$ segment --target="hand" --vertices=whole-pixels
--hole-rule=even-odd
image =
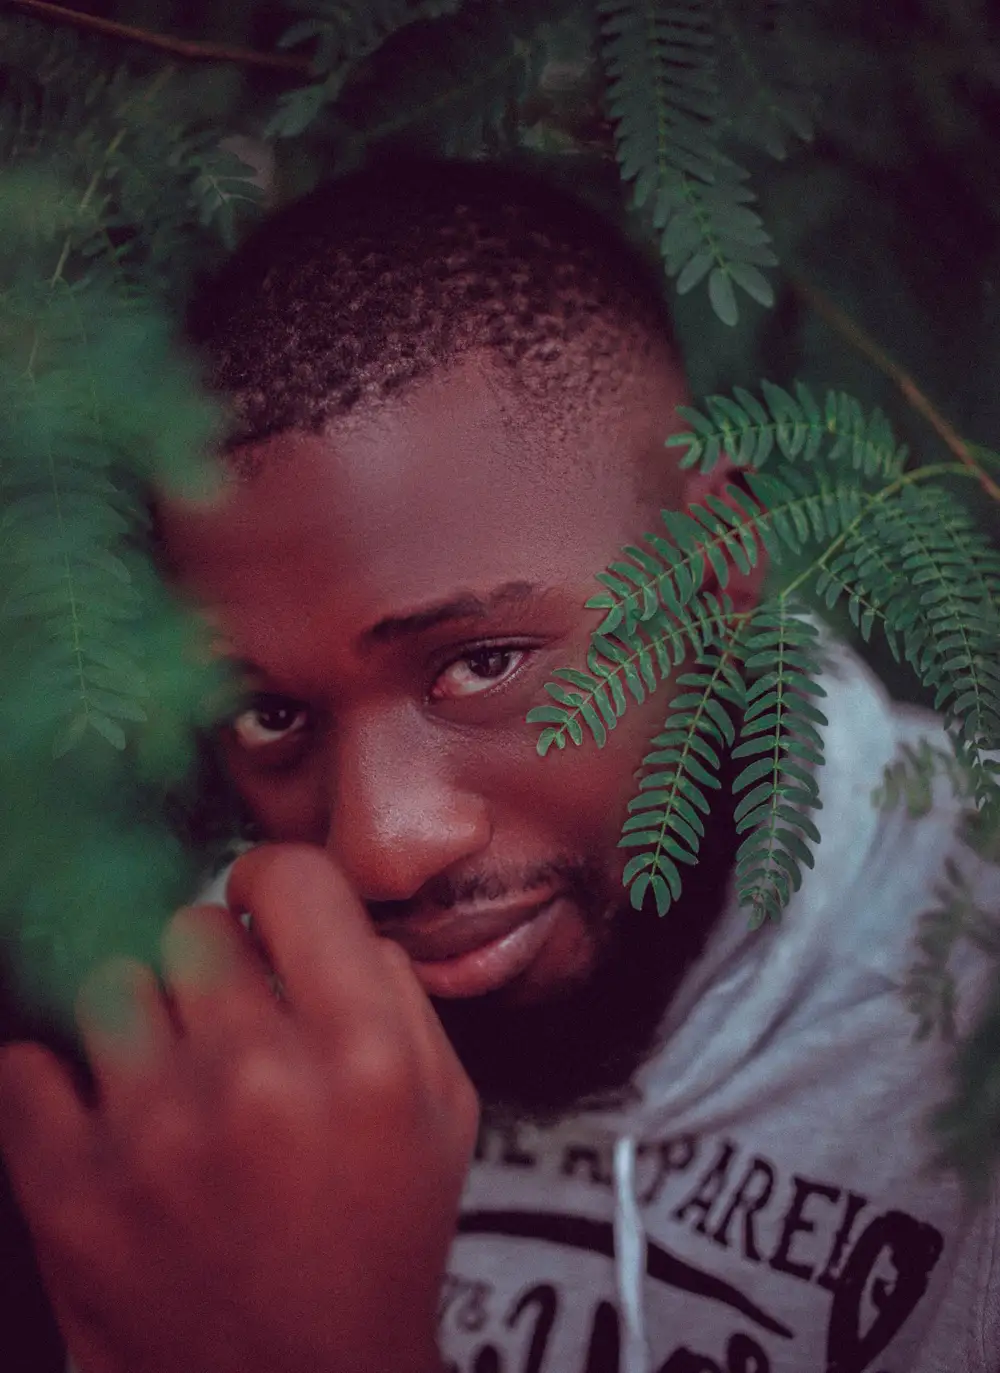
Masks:
[[[342,876],[319,848],[275,844],[247,853],[232,871],[226,899],[235,911],[249,910],[287,999],[279,1002],[268,989],[268,970],[235,916],[221,906],[192,907],[175,914],[162,941],[169,1002],[150,968],[120,959],[101,970],[103,1016],[95,1014],[96,982],[85,988],[76,1009],[100,1094],[96,1108],[81,1103],[60,1060],[37,1044],[17,1044],[0,1052],[0,1141],[57,1318],[80,1373],[425,1373],[439,1366],[435,1334],[438,1295],[478,1121],[476,1096],[399,946],[378,937]],[[121,1021],[118,1034],[108,1024],[111,986],[121,988]]]

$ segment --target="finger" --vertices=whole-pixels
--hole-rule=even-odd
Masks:
[[[69,1073],[51,1051],[35,1043],[17,1043],[0,1049],[0,1147],[12,1181],[26,1211],[79,1174],[87,1158],[91,1129],[91,1116],[75,1092]]]
[[[408,1028],[408,1038],[417,1053],[425,1081],[433,1088],[442,1104],[452,1113],[470,1151],[474,1143],[480,1108],[478,1095],[428,996],[413,970],[409,957],[399,946],[389,939],[382,939],[383,953],[390,963],[395,1003]]]
[[[101,1105],[115,1115],[131,1109],[147,1096],[152,1082],[159,1080],[173,1068],[177,1038],[164,997],[153,971],[136,960],[122,957],[105,963],[85,981],[76,1001],[76,1013],[98,1089]]]
[[[398,944],[386,937],[379,937],[380,951],[388,966],[395,1005],[409,1027],[411,1036],[427,1066],[436,1065],[450,1071],[456,1066],[462,1071],[452,1045],[431,1002],[413,969],[410,958]]]
[[[170,921],[161,940],[165,968],[175,1015],[183,1031],[201,1045],[231,1044],[276,1015],[276,1005],[267,981],[268,969],[237,920],[225,906],[208,904],[180,909]]]
[[[386,967],[379,955],[379,944],[365,910],[341,873],[320,848],[302,845],[286,844],[257,847],[237,860],[228,879],[226,899],[234,914],[249,911],[291,1008],[307,1020],[323,1026],[368,1023],[376,1008],[385,1006],[387,987]]]

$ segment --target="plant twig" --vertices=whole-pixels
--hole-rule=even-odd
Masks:
[[[791,284],[798,295],[897,386],[910,405],[925,419],[964,466],[974,473],[983,489],[995,500],[1000,502],[1000,487],[975,460],[965,442],[954,428],[940,413],[905,370],[853,319],[822,291],[793,272],[790,276]]]
[[[7,0],[12,4],[43,20],[73,25],[119,39],[139,43],[190,60],[224,62],[303,74],[311,74],[311,64],[308,58],[291,55],[275,54],[219,44],[187,40],[146,30],[82,12],[44,0]]]

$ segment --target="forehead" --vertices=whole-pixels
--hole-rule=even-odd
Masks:
[[[652,449],[661,453],[673,399],[663,395],[655,403],[611,405],[574,423],[548,421],[480,365],[470,362],[415,389],[405,397],[339,423],[325,435],[283,434],[257,446],[254,480],[232,484],[214,508],[199,510],[168,505],[163,515],[166,540],[182,579],[201,601],[223,609],[228,621],[276,620],[330,624],[359,630],[387,615],[463,591],[486,592],[511,581],[583,586],[636,533],[635,463]]]

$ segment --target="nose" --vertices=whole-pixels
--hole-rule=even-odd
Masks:
[[[492,833],[486,800],[459,786],[450,773],[447,754],[424,721],[404,718],[393,721],[382,719],[340,724],[332,765],[327,849],[365,902],[410,901],[428,881],[486,848]]]

